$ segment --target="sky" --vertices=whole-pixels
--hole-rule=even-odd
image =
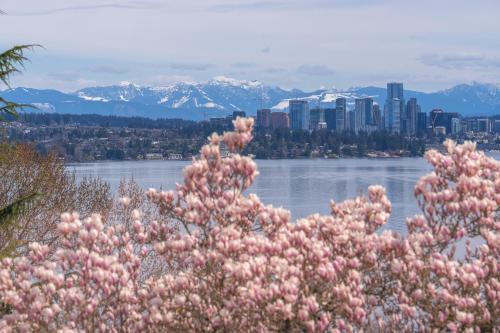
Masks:
[[[403,81],[406,88],[423,91],[434,91],[473,81],[500,84],[500,1],[496,0],[196,0],[0,0],[0,7],[7,15],[0,15],[0,23],[4,30],[0,39],[0,49],[6,49],[14,45],[36,43],[44,46],[28,54],[31,60],[24,73],[13,78],[12,86],[58,89],[64,91],[74,91],[82,87],[108,85],[127,80],[142,85],[163,86],[179,81],[190,82],[205,81],[219,75],[248,80],[259,80],[268,85],[307,90],[322,88],[343,89],[358,86],[383,86],[389,81]]]

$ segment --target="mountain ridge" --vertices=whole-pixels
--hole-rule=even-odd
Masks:
[[[50,112],[76,114],[88,114],[93,113],[105,115],[142,116],[153,118],[179,118],[193,120],[224,116],[236,110],[242,110],[251,115],[255,114],[257,109],[263,107],[278,110],[287,110],[289,99],[303,99],[309,101],[311,106],[334,107],[336,97],[347,97],[349,106],[353,108],[355,98],[369,96],[382,107],[386,98],[386,89],[374,86],[349,88],[344,90],[334,89],[324,89],[308,92],[297,89],[288,90],[275,86],[268,86],[259,81],[240,80],[219,76],[204,82],[183,82],[160,86],[141,86],[130,82],[124,81],[116,85],[87,87],[68,94],[54,89],[39,89],[19,87],[0,91],[0,96],[12,101],[33,104],[38,107],[38,112]],[[435,108],[441,108],[447,111],[458,112],[464,116],[488,116],[500,113],[500,86],[492,84],[473,82],[469,84],[460,84],[445,90],[428,93],[410,90],[405,90],[405,99],[416,97],[424,112],[428,112]]]

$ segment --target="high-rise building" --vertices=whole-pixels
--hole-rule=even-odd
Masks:
[[[407,103],[406,107],[405,128],[405,134],[410,135],[415,135],[417,131],[417,116],[420,111],[421,113],[421,109],[417,102],[417,98],[410,98]]]
[[[419,136],[421,136],[427,133],[428,124],[427,121],[427,113],[423,112],[418,112],[417,115],[417,119],[416,134]]]
[[[373,120],[373,98],[357,98],[355,101],[355,129],[354,127],[355,132],[363,131],[367,131],[369,127],[371,127]]]
[[[289,118],[288,113],[279,111],[281,112],[272,112],[270,115],[270,124],[271,128],[275,129],[282,128],[289,128]]]
[[[354,111],[350,110],[352,111],[347,111],[346,116],[347,114],[346,121],[346,130],[354,131],[355,129],[355,111]]]
[[[401,129],[401,125],[406,126],[406,116],[404,112],[404,104],[405,106],[403,83],[392,82],[387,84],[387,97],[384,108],[384,116],[385,126],[386,130],[396,133],[400,133],[402,128]]]
[[[403,101],[404,99],[404,94],[403,83],[391,82],[392,83],[387,83],[387,100],[395,99],[395,98],[400,100]]]
[[[317,107],[310,110],[310,125],[309,129],[311,130],[315,130],[319,129],[319,123],[323,123],[325,122],[324,117],[324,110],[318,107]]]
[[[348,125],[347,124],[347,102],[346,98],[336,98],[336,109],[335,107],[336,113],[336,121],[335,130],[339,132],[341,132],[345,130]]]
[[[400,133],[401,128],[400,127],[400,121],[401,109],[402,101],[397,98],[392,98],[394,99],[387,100],[384,109],[384,116],[385,126],[384,126],[386,130],[392,133]]]
[[[435,109],[430,112],[429,122],[433,129],[433,132],[436,127],[444,127],[445,129],[445,134],[451,134],[452,132],[452,118],[460,118],[460,114],[453,112],[445,112],[441,109]]]
[[[293,129],[309,130],[310,124],[310,117],[309,106],[307,101],[299,100],[289,100],[289,113],[290,117],[291,127]]]
[[[324,109],[324,115],[325,121],[327,125],[327,128],[331,130],[336,130],[336,109],[334,108],[328,108]]]
[[[259,109],[258,111],[257,109],[257,114],[256,127],[262,128],[266,128],[270,127],[271,117],[271,110],[269,109]]]
[[[373,106],[373,125],[378,129],[382,129],[383,127],[382,119],[382,115],[380,107],[378,104],[374,103]]]
[[[462,131],[461,122],[460,118],[452,118],[451,121],[451,134],[456,135],[461,133]]]

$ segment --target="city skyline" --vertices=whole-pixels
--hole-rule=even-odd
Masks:
[[[355,86],[381,86],[388,81],[404,81],[408,89],[430,92],[447,88],[456,84],[477,81],[498,84],[500,75],[500,46],[495,40],[500,30],[496,15],[500,8],[500,3],[490,0],[482,0],[475,2],[445,0],[441,1],[343,0],[294,0],[240,1],[208,0],[201,3],[194,1],[160,1],[156,0],[122,1],[77,0],[70,3],[59,0],[41,2],[26,0],[21,7],[18,1],[6,0],[1,5],[6,14],[0,18],[11,30],[0,44],[3,49],[22,43],[39,43],[45,47],[29,55],[32,60],[24,74],[13,78],[12,85],[72,91],[85,86],[107,85],[127,80],[144,85],[163,85],[178,81],[205,81],[217,75],[224,75],[240,79],[259,80],[268,84],[311,91],[322,87],[343,89]]]

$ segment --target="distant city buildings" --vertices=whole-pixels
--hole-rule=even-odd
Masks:
[[[430,112],[429,120],[432,131],[436,132],[436,128],[445,128],[444,129],[444,134],[452,134],[452,120],[461,118],[458,113],[450,112],[446,112],[441,109],[435,109]],[[440,133],[443,131],[440,129],[437,131]]]
[[[372,127],[373,123],[373,99],[368,97],[366,98],[359,98],[355,100],[355,105],[354,118],[355,116],[354,125],[354,130],[357,134],[360,131],[370,131]]]
[[[406,116],[404,113],[404,96],[403,83],[393,82],[387,84],[387,97],[386,102],[384,106],[384,113],[385,129],[393,133],[401,133],[401,124],[406,125]]]
[[[421,110],[421,109],[417,102],[417,98],[410,98],[407,103],[403,129],[404,129],[404,134],[412,136],[417,134],[417,117],[419,112],[420,114]]]
[[[346,124],[347,118],[347,102],[346,98],[337,98],[336,100],[335,115],[336,122],[335,123],[335,130],[339,132],[341,132],[347,129],[346,126],[348,125]]]
[[[310,110],[310,124],[309,129],[311,130],[315,130],[320,129],[320,122],[321,124],[325,123],[324,116],[324,110],[319,107],[317,107]]]
[[[374,101],[373,97],[362,97],[354,99],[354,107],[349,108],[347,98],[341,97],[335,98],[335,108],[330,104],[324,108],[318,106],[310,108],[308,101],[301,99],[290,100],[288,112],[276,111],[269,109],[258,109],[256,117],[256,128],[288,128],[295,130],[313,131],[322,129],[326,129],[338,132],[351,131],[356,133],[382,130],[411,137],[415,136],[422,137],[430,135],[445,135],[458,136],[467,133],[500,133],[500,119],[480,117],[462,118],[457,112],[448,112],[441,109],[434,109],[428,113],[423,111],[416,97],[405,99],[403,83],[390,81],[387,85],[387,96],[383,109]],[[225,118],[213,118],[209,121],[215,124],[227,124],[229,120],[246,114],[242,111],[234,111],[232,115]]]
[[[326,124],[326,128],[332,130],[337,131],[336,117],[337,113],[336,108],[325,108],[324,111],[324,119]]]
[[[290,124],[292,129],[301,130],[310,130],[310,114],[309,105],[307,101],[301,100],[289,100],[289,110]]]
[[[271,110],[269,109],[261,109],[257,111],[256,126],[260,128],[269,128],[271,125]]]
[[[289,117],[288,113],[284,112],[274,112],[270,113],[270,124],[271,128],[276,129],[282,129],[289,128],[290,126],[289,121]]]

